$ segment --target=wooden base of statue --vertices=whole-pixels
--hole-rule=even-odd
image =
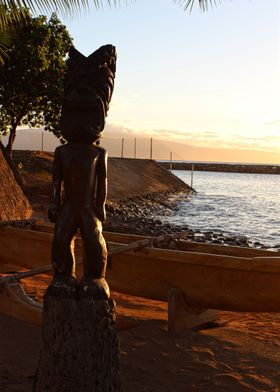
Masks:
[[[33,392],[122,392],[120,375],[119,354],[119,347],[115,324],[115,303],[111,300],[95,300],[91,297],[78,300],[58,297],[46,294],[44,298],[42,345]]]

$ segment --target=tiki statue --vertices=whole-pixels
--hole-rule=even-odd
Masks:
[[[102,223],[105,219],[105,204],[107,189],[107,152],[98,145],[105,125],[105,119],[113,91],[116,62],[116,51],[113,45],[104,45],[88,57],[84,56],[72,47],[69,54],[67,73],[65,77],[64,98],[61,119],[61,133],[67,143],[56,148],[54,156],[53,173],[54,205],[49,208],[49,219],[56,224],[52,246],[52,262],[54,273],[53,281],[49,287],[49,292],[54,295],[75,295],[77,287],[80,296],[92,296],[96,299],[107,299],[109,295],[109,288],[105,279],[107,252],[106,246],[102,233]],[[79,228],[83,242],[84,252],[83,258],[84,275],[78,285],[75,273],[75,262],[72,243]]]

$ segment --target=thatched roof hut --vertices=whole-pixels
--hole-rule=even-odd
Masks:
[[[27,199],[23,193],[21,189],[15,180],[13,173],[9,166],[0,149],[0,220],[11,220],[26,219],[31,217],[32,211],[31,207]]]

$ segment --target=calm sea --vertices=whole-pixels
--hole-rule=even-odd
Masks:
[[[280,175],[251,174],[208,172],[194,171],[193,180],[193,187],[198,192],[189,199],[180,202],[176,211],[174,211],[172,216],[168,217],[168,221],[180,225],[187,225],[191,228],[195,229],[210,230],[219,230],[232,235],[244,235],[254,241],[258,241],[268,246],[280,245],[280,202],[279,198],[280,184]],[[186,171],[177,170],[172,172],[187,183],[190,184],[191,180],[191,171]],[[162,216],[162,220],[167,219]]]

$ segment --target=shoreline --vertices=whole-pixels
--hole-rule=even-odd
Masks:
[[[186,240],[203,243],[216,244],[227,246],[234,246],[249,247],[257,249],[265,249],[274,252],[280,251],[280,245],[268,246],[258,241],[253,240],[244,235],[227,233],[219,229],[208,230],[208,229],[203,230],[196,228],[192,228],[187,225],[178,225],[165,222],[157,218],[157,215],[166,216],[170,215],[180,201],[189,195],[182,192],[163,192],[163,193],[136,198],[127,199],[116,203],[107,203],[107,219],[103,225],[103,230],[108,231],[141,235],[158,236],[166,234],[171,234],[183,231],[186,232]]]
[[[255,241],[243,234],[226,232],[219,229],[204,229],[182,225],[167,223],[161,218],[170,216],[180,201],[190,197],[195,192],[192,188],[177,177],[162,167],[162,163],[146,160],[119,158],[109,158],[109,191],[106,205],[107,219],[104,225],[104,229],[110,231],[117,231],[125,233],[156,236],[164,234],[171,234],[183,230],[188,232],[188,239],[193,241],[228,245],[253,247],[275,251],[280,250],[280,243],[270,245]],[[28,197],[34,211],[33,218],[41,219],[48,223],[47,210],[52,201],[52,192],[51,177],[53,154],[39,151],[14,151],[14,158],[16,163],[22,163],[24,177],[30,188]],[[226,165],[232,167],[236,164],[218,164],[219,168]],[[266,167],[269,165],[250,165],[254,167]],[[249,165],[236,165],[244,168]],[[192,165],[189,161],[182,164]],[[209,163],[201,163],[208,167]],[[174,161],[174,165],[179,163]]]

